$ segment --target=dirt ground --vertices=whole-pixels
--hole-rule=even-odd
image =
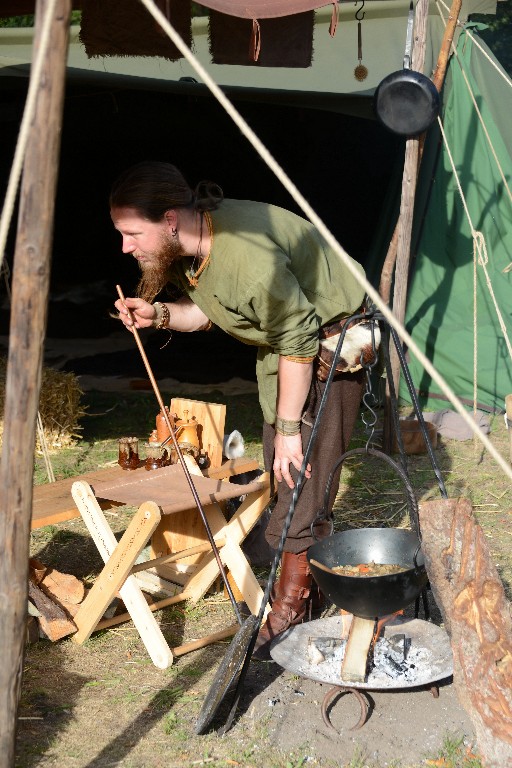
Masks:
[[[297,675],[272,662],[250,662],[235,723],[224,736],[216,732],[225,722],[226,708],[221,707],[207,735],[195,736],[195,725],[205,698],[213,693],[210,686],[215,672],[228,647],[228,640],[178,658],[170,669],[162,671],[152,665],[132,625],[125,625],[94,636],[82,647],[67,639],[53,645],[43,640],[28,648],[20,712],[17,767],[54,766],[61,768],[106,768],[113,766],[148,768],[201,765],[291,768],[303,765],[338,766],[401,766],[409,768],[426,765],[443,751],[446,741],[463,741],[464,749],[473,747],[472,726],[458,700],[450,677],[440,682],[438,699],[429,688],[368,691],[369,716],[360,730],[351,730],[358,722],[362,711],[355,695],[348,692],[335,701],[329,711],[332,729],[323,724],[321,704],[331,687]],[[194,636],[194,626],[202,636],[209,625],[229,616],[232,607],[224,600],[214,595],[197,606],[162,612],[161,625],[171,644],[178,642],[180,632],[188,639]],[[225,703],[232,702],[230,690]]]
[[[402,768],[436,765],[446,768],[477,768],[481,764],[473,758],[474,739],[471,721],[459,702],[450,676],[440,682],[437,699],[429,688],[369,691],[370,710],[366,723],[358,730],[351,730],[362,713],[356,696],[349,692],[336,700],[329,711],[333,729],[322,721],[321,706],[330,686],[298,675],[272,662],[250,662],[236,721],[224,736],[214,728],[204,736],[195,735],[196,720],[230,640],[219,642],[178,658],[168,670],[158,670],[151,662],[132,622],[93,635],[83,646],[68,638],[53,644],[43,639],[27,646],[19,712],[16,768],[101,768],[154,768],[180,766],[244,766],[248,768],[295,768],[305,765],[356,768],[386,766]],[[437,456],[446,478],[449,495],[469,495],[509,597],[512,581],[511,490],[493,460],[471,442],[440,441]],[[31,553],[47,564],[73,574],[90,586],[102,563],[81,519],[35,531],[31,540]],[[222,593],[213,593],[196,604],[183,603],[157,613],[160,626],[171,648],[234,623],[232,607]],[[367,502],[389,493],[386,479],[375,476],[359,482],[355,472],[342,490],[339,520],[342,527],[350,526],[354,509],[360,510],[363,496],[368,519],[361,524],[374,525],[380,511]],[[440,493],[425,457],[412,458],[411,473],[419,498],[432,498]],[[491,436],[503,455],[508,455],[508,436],[502,417],[494,417]],[[120,534],[131,514],[122,507],[111,516],[113,529]],[[433,622],[441,625],[441,618],[429,591],[429,603]],[[456,755],[450,763],[445,755]]]

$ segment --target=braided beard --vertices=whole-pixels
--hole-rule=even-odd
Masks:
[[[150,265],[138,262],[142,273],[137,288],[137,296],[150,303],[152,303],[156,296],[161,292],[168,282],[168,272],[171,265],[176,261],[185,255],[178,238],[173,238],[165,234],[162,238],[162,244],[160,249],[152,254],[154,263]]]

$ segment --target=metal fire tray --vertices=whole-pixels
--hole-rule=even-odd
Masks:
[[[310,639],[342,638],[342,620],[340,615],[304,623],[291,628],[274,640],[270,651],[272,658],[286,670],[321,683],[353,689],[380,690],[393,690],[426,686],[451,676],[453,672],[453,658],[449,637],[444,629],[425,620],[396,617],[384,626],[382,636],[387,639],[396,634],[403,634],[411,640],[407,658],[415,661],[414,673],[410,679],[406,679],[399,675],[393,678],[389,677],[377,668],[371,670],[366,681],[361,683],[345,682],[341,677],[342,650],[339,658],[329,657],[319,663],[312,663],[308,649]]]

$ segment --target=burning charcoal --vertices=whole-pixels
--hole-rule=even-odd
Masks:
[[[382,637],[377,643],[374,650],[374,665],[391,678],[396,679],[406,671],[407,665],[404,656],[404,648],[405,638],[403,635],[404,643],[397,641],[393,643]]]
[[[407,653],[410,646],[410,638],[406,638],[405,634],[396,634],[386,639],[394,659],[398,661],[405,660],[407,657]]]

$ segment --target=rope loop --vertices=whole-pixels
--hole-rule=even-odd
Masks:
[[[488,257],[485,239],[484,234],[480,231],[473,231],[474,258],[478,252],[478,264],[483,267],[488,264]]]

